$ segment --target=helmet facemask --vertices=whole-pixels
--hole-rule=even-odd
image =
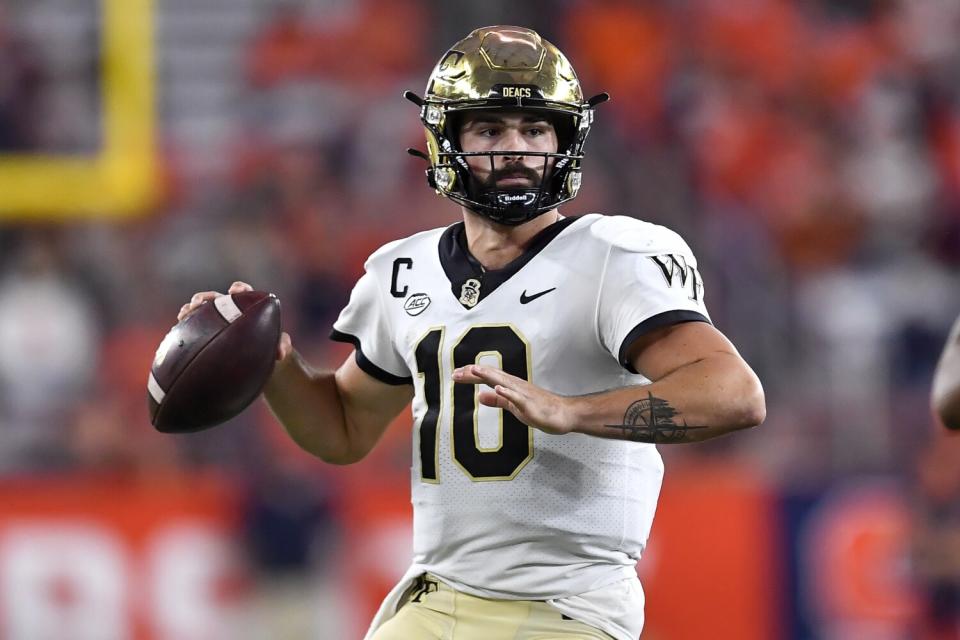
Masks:
[[[568,176],[575,172],[579,183],[579,163],[583,155],[571,152],[572,116],[539,112],[555,129],[558,142],[557,149],[550,152],[523,150],[483,151],[463,151],[460,139],[460,128],[468,110],[462,110],[448,114],[449,125],[444,126],[442,148],[452,147],[452,151],[439,151],[435,175],[451,175],[443,170],[453,172],[458,189],[447,188],[444,195],[499,224],[518,225],[556,207],[574,196],[575,192],[564,192],[563,186]],[[500,179],[517,174],[529,178],[529,185],[497,186]],[[478,160],[484,163],[485,171],[477,170]],[[515,162],[504,162],[503,158],[516,158]],[[510,112],[521,112],[511,105]],[[485,112],[497,112],[485,108]]]

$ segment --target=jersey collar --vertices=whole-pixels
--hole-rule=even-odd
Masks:
[[[534,235],[526,251],[502,268],[493,270],[485,270],[468,249],[464,222],[459,222],[447,228],[442,235],[439,242],[439,258],[445,273],[451,284],[451,291],[465,309],[471,309],[514,275],[565,229],[578,220],[580,216],[564,217]],[[479,289],[476,294],[471,293],[474,288]],[[474,280],[479,286],[467,281]]]

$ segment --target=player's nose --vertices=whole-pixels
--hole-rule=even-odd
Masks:
[[[498,151],[527,151],[527,143],[519,129],[511,127],[505,130],[498,142]]]

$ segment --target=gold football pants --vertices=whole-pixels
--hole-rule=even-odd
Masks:
[[[563,615],[560,611],[542,601],[520,601],[487,599],[459,592],[428,574],[418,578],[404,597],[399,611],[373,634],[373,640],[611,640],[610,636],[597,629]]]

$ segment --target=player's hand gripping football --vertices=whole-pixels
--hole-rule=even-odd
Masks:
[[[483,405],[507,410],[525,424],[551,434],[565,434],[570,432],[577,426],[571,399],[545,390],[525,380],[493,367],[478,365],[470,365],[454,369],[453,376],[454,383],[477,384],[485,384],[493,389],[481,389],[478,395],[479,400]]]
[[[192,313],[203,304],[225,294],[213,291],[205,291],[196,293],[192,296],[190,301],[181,307],[177,316],[177,322],[181,321]],[[282,332],[279,341],[277,351],[277,360],[280,361],[285,359],[292,351],[292,342],[288,332]],[[230,287],[227,293],[232,294],[254,290],[252,286],[242,281],[236,281]]]

